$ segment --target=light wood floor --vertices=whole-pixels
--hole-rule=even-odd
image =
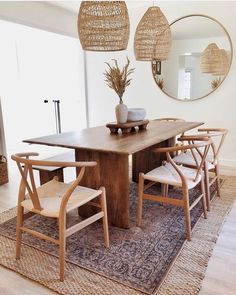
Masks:
[[[205,278],[203,282],[202,288],[199,294],[202,295],[236,295],[236,217],[236,203],[235,203],[230,213],[226,219],[208,266]],[[25,278],[20,275],[0,266],[0,294],[7,295],[20,295],[18,294],[30,295],[41,294],[39,295],[53,294],[57,294]],[[17,189],[19,181],[19,174],[13,169],[11,169],[10,180],[9,184],[0,186],[0,212],[4,211],[15,206],[17,198]],[[190,294],[182,294],[185,295],[192,295]],[[112,295],[118,295],[117,293]],[[69,176],[66,177],[68,180]]]
[[[12,271],[0,266],[0,295],[17,295],[21,294],[28,295],[36,295],[56,294],[48,289],[36,283],[35,283]],[[9,183],[4,185],[0,186],[0,212],[4,211],[13,207],[17,205],[17,187],[19,184],[20,177],[15,169],[10,169],[13,167],[10,167]]]
[[[199,295],[236,295],[236,202],[234,205],[224,224],[219,237],[216,244],[212,257],[210,259],[203,284]]]

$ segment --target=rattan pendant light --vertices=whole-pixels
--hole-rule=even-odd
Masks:
[[[221,49],[219,51],[219,56],[220,58],[217,64],[215,65],[213,69],[213,73],[211,73],[215,76],[224,76],[227,72],[229,68],[230,60],[229,62],[229,57],[226,51],[227,50]]]
[[[217,71],[220,59],[220,50],[216,43],[210,43],[203,52],[200,57],[200,66],[202,73],[210,73],[212,74],[217,72],[215,71]]]
[[[118,51],[127,49],[130,29],[130,25],[128,13],[125,1],[82,1],[80,7],[77,24],[78,28],[79,38],[83,49],[91,51]]]
[[[169,54],[171,47],[172,40],[171,36],[171,32],[168,21],[164,15],[159,7],[155,6],[149,8],[143,16],[138,25],[136,29],[134,40],[134,49],[136,60],[143,61],[162,61],[168,59]]]

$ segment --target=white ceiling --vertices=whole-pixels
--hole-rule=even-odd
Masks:
[[[205,38],[217,36],[225,36],[225,33],[221,27],[215,22],[210,19],[202,17],[190,17],[192,18],[187,18],[180,21],[176,23],[171,27],[172,31],[172,38],[175,40],[186,39]],[[129,11],[136,8],[142,8],[138,10],[143,12],[143,14],[146,10],[146,9],[154,4],[157,5],[159,4],[162,10],[168,11],[171,7],[164,1],[146,0],[142,1],[130,0],[126,2]],[[74,13],[78,13],[81,1],[48,1],[50,4],[61,7]]]
[[[79,10],[80,2],[82,1],[49,1],[49,3],[50,3],[57,6],[61,7],[70,11],[73,12],[77,13]]]
[[[49,1],[51,4],[59,6],[64,8],[70,11],[77,13],[79,10],[79,8],[81,1]],[[134,0],[129,0],[131,1],[125,1],[127,5],[128,9],[136,8],[138,7],[142,7],[146,8],[152,5],[153,5],[153,0],[138,1]]]

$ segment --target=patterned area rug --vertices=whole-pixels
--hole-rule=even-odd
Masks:
[[[143,219],[142,228],[136,227],[137,191],[137,185],[133,183],[131,186],[131,204],[130,208],[131,226],[130,230],[125,230],[110,226],[110,248],[106,249],[103,245],[103,233],[101,223],[96,223],[76,233],[67,239],[67,261],[91,271],[148,294],[153,294],[160,284],[180,251],[185,241],[185,221],[183,209],[168,205],[163,206],[157,203],[149,201],[144,201],[143,210]],[[52,219],[39,216],[33,216],[25,222],[26,226],[37,230],[54,238],[58,238],[57,235],[58,230],[56,221]],[[58,250],[57,246],[48,242],[37,239],[27,234],[23,234],[23,241],[24,244],[53,255],[57,256]],[[15,217],[3,222],[0,226],[0,234],[10,238],[15,239],[16,218]],[[201,203],[191,211],[191,221],[193,227],[199,219],[202,213]],[[200,194],[196,188],[190,191],[190,203]],[[173,188],[170,192],[170,196],[177,198],[181,197],[181,191]],[[68,222],[72,223],[79,218],[76,211],[70,217]],[[149,193],[158,193],[158,188],[150,188]],[[211,194],[214,195],[214,186]]]

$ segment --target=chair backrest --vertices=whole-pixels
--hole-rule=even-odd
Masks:
[[[179,151],[183,151],[190,150],[190,151],[197,150],[200,148],[204,149],[203,153],[201,153],[201,161],[196,161],[196,167],[197,167],[195,176],[193,180],[193,182],[197,180],[199,175],[202,171],[209,149],[211,145],[212,141],[209,137],[204,137],[200,138],[196,139],[194,143],[192,144],[177,146],[162,148],[158,148],[154,149],[154,152],[160,153],[161,152],[165,152],[167,156],[167,160],[175,169],[180,176],[182,181],[182,182],[186,184],[186,180],[185,177],[181,171],[178,166],[173,160],[171,156],[171,154],[172,154]]]
[[[200,132],[199,134],[189,135],[184,136],[184,135],[179,138],[180,141],[187,141],[193,143],[200,138],[205,137],[211,138],[212,140],[211,147],[213,154],[212,164],[216,164],[218,160],[219,153],[223,144],[228,131],[227,129],[219,128],[202,128],[197,130]],[[219,138],[219,139],[218,143],[216,140],[213,140],[217,138]],[[198,149],[198,153],[200,152]]]
[[[35,211],[40,211],[44,209],[41,206],[39,197],[37,191],[32,166],[41,166],[64,167],[77,167],[81,168],[80,172],[77,177],[75,181],[71,184],[70,188],[65,193],[62,197],[62,203],[66,204],[71,194],[76,187],[79,183],[83,176],[85,171],[85,167],[89,167],[94,166],[98,163],[94,162],[68,162],[50,161],[38,160],[30,159],[31,156],[38,156],[38,153],[30,152],[32,153],[19,153],[11,156],[12,160],[15,160],[21,175],[21,180],[19,190],[19,194],[18,203],[22,202],[25,198],[26,192],[27,192],[31,199]]]
[[[34,178],[32,166],[30,163],[29,157],[34,156],[38,156],[38,153],[27,153],[23,154],[24,153],[20,154],[12,155],[11,158],[15,161],[17,165],[21,175],[21,179],[19,191],[19,197],[18,202],[20,202],[24,200],[26,192],[27,191],[32,201],[35,210],[41,211],[43,208],[41,207],[37,192],[35,183]],[[24,164],[22,161],[23,157],[25,159]]]
[[[164,117],[166,118],[161,118],[155,119],[155,121],[159,121],[174,122],[185,122],[185,120],[180,118]]]
[[[207,136],[211,138],[212,140],[212,145],[211,145],[213,152],[214,159],[213,160],[213,164],[214,164],[218,161],[218,157],[221,149],[225,140],[225,138],[228,132],[228,130],[224,128],[202,128],[198,129],[199,132],[203,132],[205,133],[201,133],[200,136]],[[213,139],[218,137],[219,139],[218,143]]]
[[[169,122],[185,122],[185,120],[181,118],[169,117],[165,117],[163,118],[159,118],[154,120],[154,121]],[[176,137],[174,139],[176,145],[180,145],[177,142]],[[177,150],[174,154],[173,152],[172,155],[176,155],[178,154]],[[183,133],[182,133],[177,136],[182,136],[185,134]]]

